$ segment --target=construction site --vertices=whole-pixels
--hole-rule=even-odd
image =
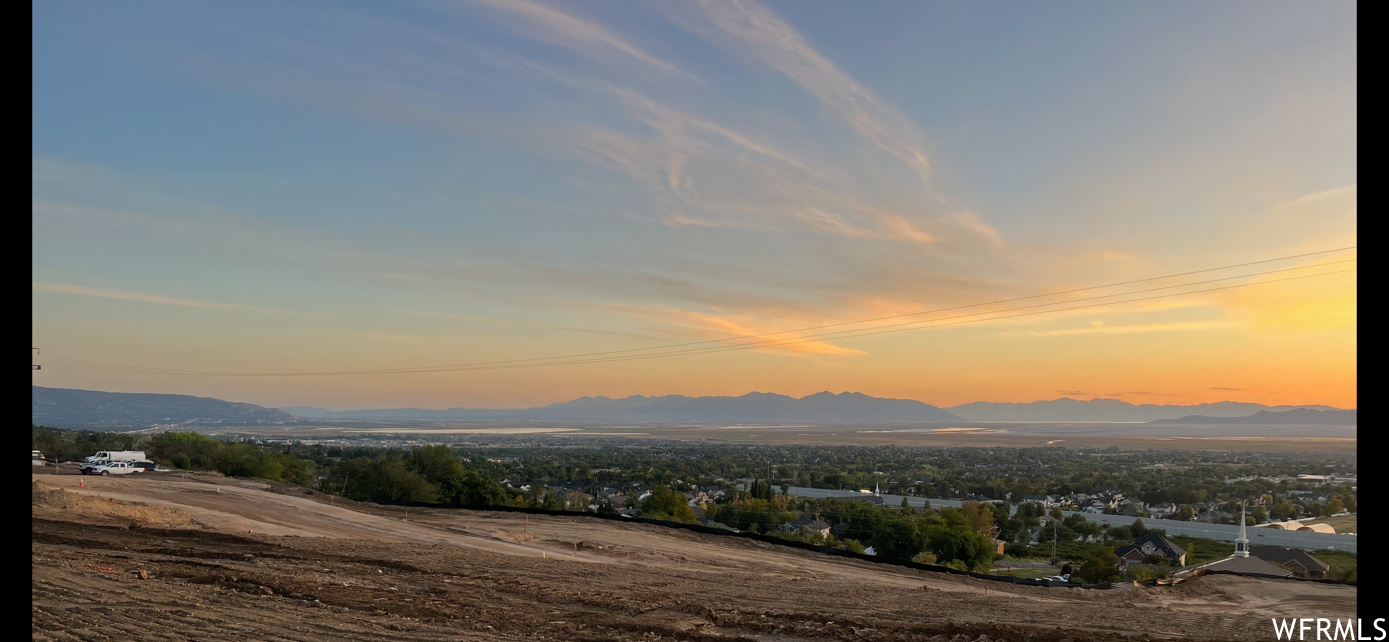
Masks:
[[[1357,602],[1354,585],[1212,574],[1170,586],[1135,585],[1106,590],[1018,585],[842,558],[763,542],[587,517],[449,509],[392,507],[346,501],[301,487],[202,473],[157,473],[100,478],[35,473],[32,478],[32,623],[34,640],[220,640],[224,639],[303,640],[372,639],[394,640],[527,639],[578,640],[1049,640],[1171,639],[1176,640],[1273,639],[1270,618],[1354,618]]]

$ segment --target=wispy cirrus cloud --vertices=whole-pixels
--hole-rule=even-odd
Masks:
[[[930,163],[924,150],[919,130],[914,123],[813,48],[799,32],[764,7],[749,0],[703,0],[698,3],[705,17],[726,34],[733,37],[762,61],[790,78],[863,137],[908,165],[926,182],[930,172]]]
[[[1071,336],[1093,334],[1131,334],[1138,333],[1223,330],[1240,325],[1229,321],[1208,321],[1161,323],[1148,323],[1117,325],[1109,325],[1096,321],[1089,327],[1052,330],[1042,330],[1026,331],[1027,336],[1043,337],[1060,336]]]
[[[782,331],[789,325],[805,325],[791,320],[772,322],[749,315],[709,313],[677,309],[648,307],[633,307],[626,310],[628,314],[657,324],[660,329],[677,337],[711,342],[707,347],[717,349],[720,343],[731,347],[740,345],[753,346],[746,349],[760,352],[804,356],[861,356],[869,354],[864,351],[840,346],[827,341],[812,338],[805,333]],[[731,337],[748,337],[741,339],[728,339]],[[699,345],[689,349],[699,349]]]
[[[1353,197],[1357,195],[1357,185],[1344,185],[1335,188],[1307,194],[1296,199],[1279,204],[1277,208],[1281,209],[1290,208],[1295,208],[1345,197]]]
[[[647,52],[601,24],[561,11],[553,6],[530,0],[474,0],[477,4],[504,11],[521,18],[529,25],[539,28],[527,30],[527,35],[575,50],[600,62],[608,61],[614,53],[669,74],[683,73],[678,67]]]
[[[65,284],[60,284],[34,281],[32,285],[32,291],[114,299],[128,301],[201,308],[262,310],[270,309],[257,306],[204,301],[173,297],[155,293],[89,287]]]

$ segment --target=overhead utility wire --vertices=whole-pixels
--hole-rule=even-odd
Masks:
[[[1048,304],[1044,304],[938,319],[886,325],[863,329],[841,331],[808,337],[796,337],[780,340],[717,346],[702,349],[671,351],[661,353],[576,359],[557,357],[543,363],[478,364],[428,370],[412,369],[363,371],[256,373],[185,371],[102,364],[50,357],[62,361],[64,366],[77,369],[138,374],[175,374],[193,376],[331,376],[373,374],[407,374],[433,372],[449,372],[602,363],[740,350],[780,347],[823,340],[830,335],[838,339],[948,326],[1037,315],[1210,292],[1352,272],[1357,268],[1197,290],[1048,310],[1034,310],[1017,314],[971,319],[966,318],[1046,306],[1149,292],[1285,271],[1348,262],[1349,260],[1322,264],[1205,281]],[[939,322],[964,318],[947,323]]]
[[[932,314],[1095,290],[1193,275],[1357,249],[1358,245],[1305,253],[1199,270],[1095,286],[938,309],[757,334],[753,334],[650,347],[532,358],[443,365],[345,371],[285,373],[245,373],[257,376],[291,375],[298,376],[340,374],[400,374],[412,372],[450,371],[459,368],[573,359],[642,352],[663,351],[690,346],[713,344],[725,346],[730,342],[835,327]],[[148,370],[171,374],[205,374],[198,371],[146,368]],[[68,360],[82,365],[118,367],[125,366]],[[1327,263],[1286,269],[1306,269]],[[1262,272],[1243,276],[1254,276],[1273,272]]]

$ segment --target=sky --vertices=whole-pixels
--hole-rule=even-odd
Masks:
[[[852,391],[948,406],[969,402],[1108,397],[1138,403],[1191,404],[1224,400],[1355,407],[1357,396],[1357,224],[1356,6],[1354,2],[932,3],[426,1],[422,2],[73,2],[32,4],[32,316],[36,386],[192,394],[278,407],[530,407],[586,396],[792,394]],[[1259,264],[1161,280],[1155,278],[1263,261]],[[1146,279],[1117,289],[1059,292]]]

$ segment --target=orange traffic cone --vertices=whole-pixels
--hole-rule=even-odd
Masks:
[[[84,480],[79,480],[79,483],[80,487],[85,487],[85,483]]]

